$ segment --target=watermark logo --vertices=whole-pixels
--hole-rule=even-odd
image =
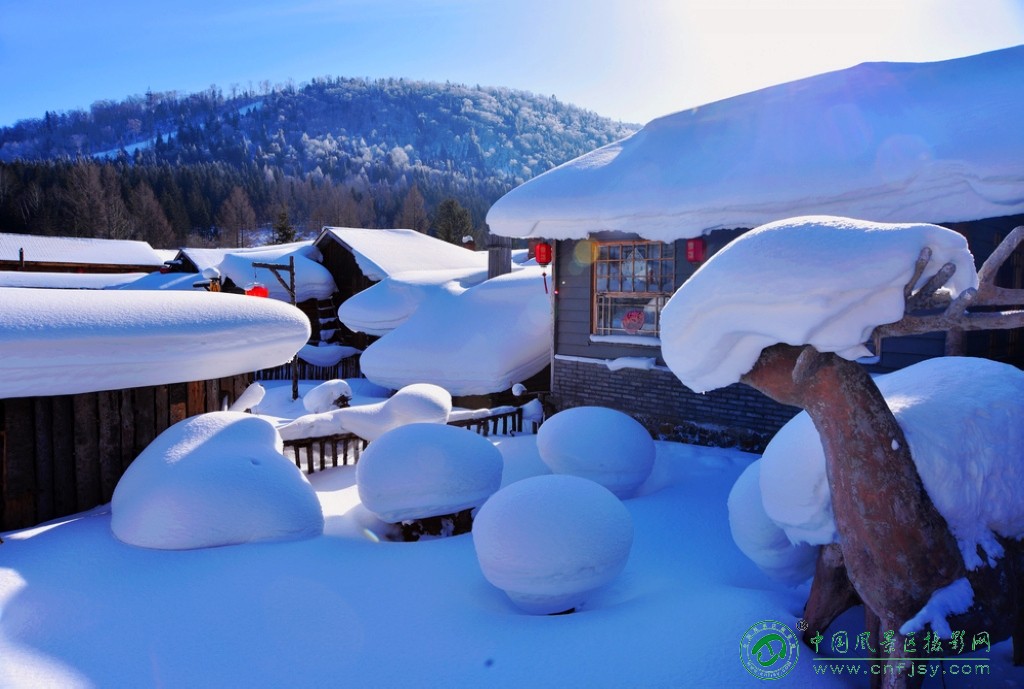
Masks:
[[[799,658],[799,642],[797,636],[789,626],[774,620],[764,620],[752,626],[743,634],[740,643],[740,660],[745,669],[753,676],[763,680],[775,680],[783,678],[793,670]]]

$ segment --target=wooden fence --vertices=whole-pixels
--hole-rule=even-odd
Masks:
[[[131,463],[153,439],[171,425],[192,415],[219,410],[233,402],[253,380],[252,373],[222,379],[61,396],[0,399],[0,531],[23,528],[75,513],[109,502],[120,478]],[[334,466],[356,463],[368,442],[349,433],[329,436],[285,441],[285,454],[308,473]],[[450,425],[463,427],[485,436],[521,432],[523,425],[522,410],[518,408],[486,416],[453,421]]]
[[[369,442],[351,433],[345,433],[319,437],[288,440],[284,441],[284,454],[295,462],[296,466],[302,469],[303,457],[305,461],[307,474],[312,474],[318,467],[321,471],[327,468],[328,461],[334,467],[357,463],[362,452]],[[485,436],[497,434],[500,424],[503,434],[521,432],[523,425],[523,415],[521,407],[486,416],[449,422],[449,425],[466,428]]]
[[[82,511],[110,501],[114,488],[127,467],[154,438],[169,426],[189,416],[220,409],[234,401],[252,381],[251,373],[221,379],[60,396],[0,399],[0,530],[21,528]]]
[[[360,378],[361,374],[358,354],[343,359],[333,366],[316,366],[299,359],[298,364],[298,379],[305,381],[324,381],[337,379]],[[291,363],[289,362],[278,367],[260,370],[255,373],[255,380],[291,380],[292,376]]]

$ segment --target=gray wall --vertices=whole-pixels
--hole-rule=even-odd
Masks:
[[[696,395],[680,384],[664,366],[659,347],[590,342],[592,277],[589,263],[575,259],[580,241],[557,242],[554,279],[557,283],[555,341],[556,359],[553,374],[552,401],[556,408],[586,405],[602,405],[628,412],[640,419],[656,435],[688,438],[682,428],[696,433],[709,428],[725,429],[725,440],[750,434],[753,438],[773,433],[798,410],[780,405],[742,384],[704,395]],[[871,372],[889,372],[944,353],[945,333],[932,333],[926,335],[885,340],[879,363],[868,367]],[[1024,214],[967,223],[942,223],[966,235],[979,267],[1001,238],[1024,221]],[[1024,365],[1024,343],[1018,332],[968,334],[966,355],[988,356],[1020,366]],[[655,357],[659,368],[649,371],[633,369],[611,372],[601,361],[623,357]],[[676,289],[697,269],[685,261],[685,241],[676,242]],[[709,256],[747,230],[716,231],[705,237]],[[1020,287],[1023,260],[1018,255],[1016,268],[1006,268],[999,284]],[[594,239],[632,239],[636,236],[594,234]],[[559,360],[557,355],[597,360],[590,362]]]

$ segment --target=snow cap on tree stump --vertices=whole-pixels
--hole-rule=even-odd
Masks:
[[[965,289],[978,286],[977,272],[964,236],[937,225],[880,223],[829,216],[810,216],[769,223],[744,234],[713,256],[675,292],[661,313],[662,354],[669,368],[686,386],[699,393],[733,384],[751,369],[764,349],[775,344],[811,345],[820,352],[831,352],[850,360],[871,354],[863,345],[875,327],[901,320],[905,306],[904,286],[914,277],[915,264],[924,246],[933,252],[916,288],[948,261],[957,267],[947,286],[954,297]]]

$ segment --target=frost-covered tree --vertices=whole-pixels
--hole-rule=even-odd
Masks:
[[[429,226],[429,220],[426,209],[424,199],[417,184],[413,184],[403,201],[396,224],[399,228],[412,229],[422,233],[426,232]]]
[[[235,186],[228,197],[221,205],[217,213],[215,222],[222,232],[222,240],[227,239],[227,244],[240,247],[245,245],[244,236],[244,230],[254,228],[256,224],[256,216],[247,194],[240,186]]]

